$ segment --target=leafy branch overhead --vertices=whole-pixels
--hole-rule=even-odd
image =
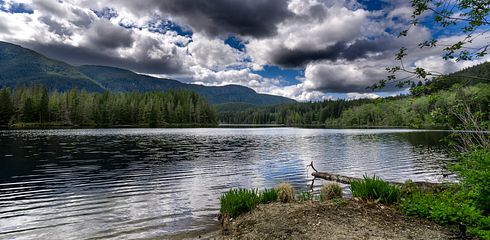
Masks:
[[[433,20],[433,24],[443,28],[454,27],[466,36],[452,42],[444,42],[439,39],[435,38],[419,43],[417,47],[424,48],[430,48],[441,47],[443,60],[466,61],[479,59],[488,54],[490,40],[483,40],[484,44],[477,45],[473,43],[484,38],[486,33],[490,31],[490,0],[458,0],[454,1],[446,0],[412,0],[411,5],[413,9],[409,27],[399,33],[399,37],[407,37],[411,28],[423,23],[428,20]],[[415,79],[426,80],[443,75],[442,73],[436,72],[422,67],[408,66],[404,65],[404,60],[409,54],[409,50],[405,47],[401,47],[395,55],[395,59],[398,63],[396,66],[387,68],[388,75],[386,79],[381,80],[368,88],[373,90],[385,88],[388,82],[392,82],[398,87],[415,86]],[[471,79],[483,79],[478,76],[465,76]],[[402,78],[399,73],[404,73]]]

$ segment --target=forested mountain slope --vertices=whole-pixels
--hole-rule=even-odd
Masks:
[[[191,84],[186,84],[175,80],[159,78],[135,73],[129,70],[111,67],[101,66],[83,66],[75,67],[63,62],[50,59],[34,51],[13,44],[0,41],[0,88],[5,86],[12,88],[24,86],[42,85],[50,90],[57,90],[62,92],[74,89],[85,90],[91,92],[101,92],[105,91],[116,92],[140,92],[163,91],[178,89],[192,90],[203,96],[212,104],[216,104],[232,102],[246,103],[257,105],[271,105],[294,102],[294,100],[283,97],[257,93],[253,90],[249,88],[237,85],[217,86],[206,86]]]

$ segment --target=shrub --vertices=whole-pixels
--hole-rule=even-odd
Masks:
[[[277,201],[278,199],[278,192],[276,189],[272,188],[270,189],[264,189],[264,191],[260,193],[260,202],[261,204],[265,204]]]
[[[461,180],[459,184],[452,185],[452,188],[447,189],[439,193],[429,193],[417,191],[406,197],[400,204],[401,209],[407,214],[421,216],[431,219],[440,224],[454,224],[463,223],[467,225],[469,233],[483,239],[490,239],[490,218],[489,214],[490,210],[490,181],[490,151],[486,149],[476,149],[462,155],[459,162],[455,165],[451,166],[450,169],[459,174]]]
[[[232,189],[227,192],[221,196],[220,201],[220,213],[227,217],[234,218],[238,216],[243,213],[249,212],[260,202],[260,198],[257,190],[252,189],[250,190],[241,188],[239,189]]]
[[[356,181],[352,181],[351,184],[352,195],[355,197],[358,197],[362,199],[373,199],[381,202],[387,204],[391,203],[398,202],[401,196],[401,191],[399,186],[395,186],[388,183],[382,180],[381,178],[374,176],[371,178],[365,175],[362,180]]]
[[[290,184],[286,183],[280,183],[277,188],[278,194],[278,198],[280,202],[285,203],[294,201],[294,190],[292,186]]]
[[[461,222],[468,224],[475,224],[479,222],[481,211],[474,207],[469,199],[461,192],[457,193],[451,190],[447,190],[437,194],[421,192],[416,192],[404,199],[400,205],[403,211],[408,214],[429,218],[440,224],[457,224]]]
[[[329,183],[331,184],[326,184],[321,188],[320,193],[320,198],[322,201],[334,199],[338,198],[342,198],[342,189],[340,185],[336,183]]]
[[[480,209],[484,210],[486,214],[490,214],[490,150],[479,149],[481,150],[475,150],[463,155],[460,159],[459,163],[451,167],[454,172],[458,173],[461,178],[461,184],[464,190],[470,193],[469,197],[474,200]]]

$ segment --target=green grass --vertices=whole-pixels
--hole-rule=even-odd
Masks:
[[[298,198],[299,201],[306,201],[313,200],[313,196],[311,192],[312,191],[303,191],[299,193]]]
[[[227,192],[221,196],[220,201],[220,212],[225,215],[231,218],[235,218],[241,214],[251,211],[260,201],[260,197],[258,193],[258,190],[254,189],[245,189],[241,188],[239,189],[232,189]]]
[[[370,199],[379,201],[386,204],[398,202],[401,196],[401,192],[400,187],[392,185],[384,181],[380,178],[376,176],[371,177],[365,176],[362,180],[356,181],[351,181],[351,188],[353,197],[358,197],[365,200]]]
[[[270,189],[266,189],[261,192],[256,189],[248,189],[241,188],[237,189],[232,189],[222,195],[220,199],[220,210],[221,214],[231,218],[235,218],[240,215],[244,213],[249,212],[254,209],[256,205],[261,204],[265,204],[277,201],[278,199],[278,192],[275,188]]]
[[[278,192],[276,189],[272,188],[270,189],[263,189],[265,190],[260,193],[260,202],[261,204],[265,204],[273,202],[276,202],[278,198]]]

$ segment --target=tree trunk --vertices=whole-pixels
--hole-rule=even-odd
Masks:
[[[328,181],[332,181],[341,183],[345,184],[349,184],[353,181],[358,181],[364,179],[362,178],[350,177],[341,175],[324,172],[320,172],[315,169],[313,165],[313,161],[309,166],[310,168],[311,166],[314,171],[312,174],[313,178],[314,176],[313,182],[311,186],[313,186],[314,180],[318,178],[323,179]],[[443,187],[443,183],[421,182],[412,182],[410,183],[421,190],[426,191],[437,191],[442,189]],[[388,183],[393,185],[404,186],[405,184],[406,183],[397,182],[385,181]]]

